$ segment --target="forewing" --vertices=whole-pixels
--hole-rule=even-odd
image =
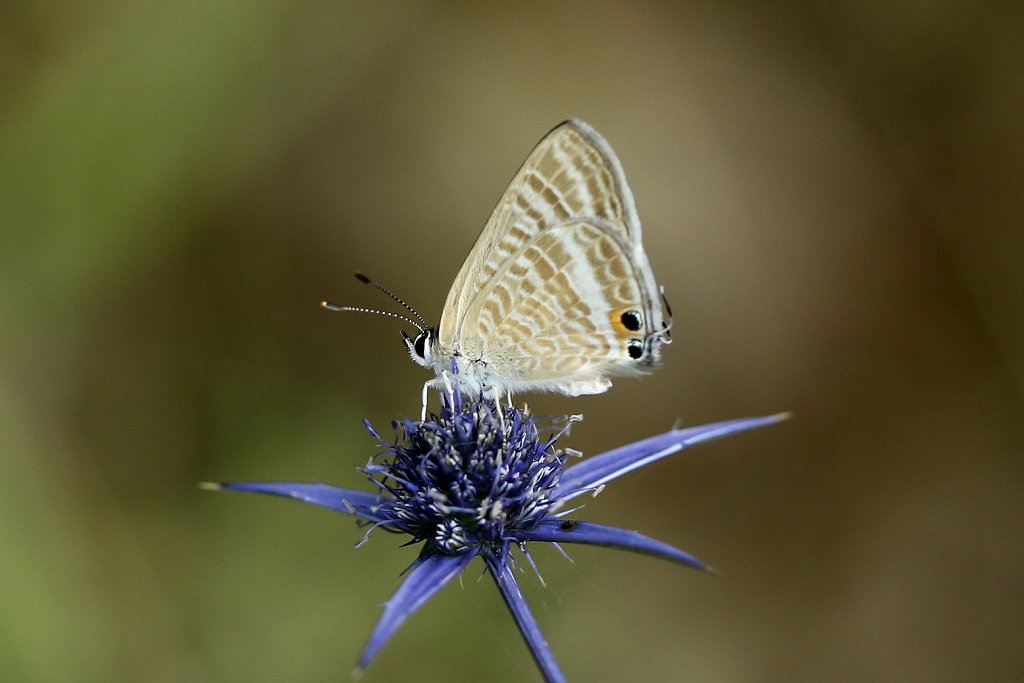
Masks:
[[[608,143],[589,124],[571,118],[557,126],[540,141],[516,174],[491,215],[458,274],[448,295],[439,328],[439,339],[444,347],[451,348],[474,301],[503,265],[539,233],[572,220],[583,219],[603,226],[639,251],[640,227],[633,199],[620,164]]]
[[[588,381],[610,375],[635,372],[651,365],[657,358],[663,319],[660,300],[649,281],[649,268],[641,250],[633,248],[615,228],[592,220],[569,222],[538,233],[500,267],[468,309],[460,335],[462,353],[472,358],[484,358],[492,375],[527,388],[565,390],[574,379]],[[630,343],[642,342],[645,355],[638,357],[630,354]]]

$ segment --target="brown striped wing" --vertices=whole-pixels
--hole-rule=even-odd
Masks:
[[[474,301],[502,265],[540,232],[574,219],[592,219],[621,235],[624,241],[640,249],[640,225],[632,197],[619,161],[606,141],[585,122],[570,119],[557,126],[539,142],[512,180],[490,217],[460,270],[447,297],[439,328],[439,339],[443,347],[451,349],[459,344],[459,332]],[[647,267],[648,287],[655,287]]]
[[[654,278],[641,243],[640,223],[621,165],[608,143],[589,124],[569,119],[552,130],[539,142],[510,183],[462,267],[448,295],[438,331],[436,355],[445,357],[457,354],[477,362],[474,367],[484,382],[510,390],[548,390],[571,394],[599,393],[611,385],[606,376],[639,370],[656,360],[660,343],[666,340],[664,315]],[[629,310],[641,324],[625,327],[622,315]],[[630,345],[639,341],[643,343],[643,356],[630,355]]]

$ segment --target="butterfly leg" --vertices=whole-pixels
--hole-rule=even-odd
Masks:
[[[423,384],[422,395],[421,422],[425,422],[426,420],[427,405],[428,399],[428,389],[431,384],[431,380]]]
[[[503,414],[500,401],[502,397],[499,390],[495,389],[495,404],[497,408],[500,422],[503,432],[505,427],[504,422]],[[507,405],[511,408],[512,406],[512,393],[510,389],[506,389],[504,397]]]
[[[482,386],[480,389],[480,396],[482,400],[487,400],[493,402],[500,426],[503,431],[505,429],[504,414],[501,404],[502,396],[502,392],[499,387],[491,386]],[[511,392],[507,391],[507,403],[511,407]]]

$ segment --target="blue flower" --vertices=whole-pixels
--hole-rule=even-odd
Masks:
[[[288,497],[355,516],[385,530],[409,535],[409,544],[422,544],[422,549],[384,611],[359,658],[357,670],[364,670],[405,620],[476,557],[481,558],[494,579],[546,681],[557,682],[566,680],[520,591],[510,551],[515,545],[532,565],[527,543],[542,541],[560,544],[586,544],[633,551],[704,570],[704,565],[690,554],[635,532],[571,518],[579,508],[565,505],[583,494],[596,494],[611,480],[698,443],[777,422],[787,414],[734,420],[671,431],[571,464],[578,452],[554,447],[576,418],[565,418],[542,430],[529,413],[487,398],[469,398],[456,389],[442,393],[441,413],[421,421],[403,420],[392,424],[399,435],[396,444],[389,444],[365,421],[366,426],[385,448],[363,470],[378,489],[374,493],[316,483],[244,482],[203,485],[208,488],[255,492]]]

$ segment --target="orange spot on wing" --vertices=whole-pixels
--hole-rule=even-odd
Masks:
[[[622,321],[623,314],[630,309],[626,308],[621,308],[610,312],[609,317],[610,323],[616,334],[625,337],[629,337],[633,336],[637,333],[626,328]]]

